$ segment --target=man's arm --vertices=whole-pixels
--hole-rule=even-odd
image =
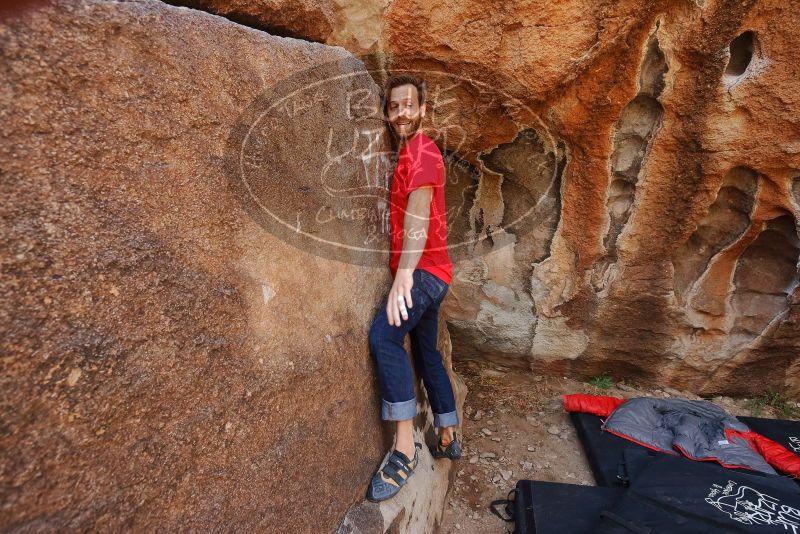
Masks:
[[[408,317],[406,307],[411,308],[413,304],[411,297],[411,289],[413,285],[413,272],[422,254],[426,243],[429,224],[430,209],[433,193],[433,186],[422,186],[412,191],[409,196],[404,219],[403,232],[403,247],[393,285],[388,297],[387,306],[387,314],[390,325],[401,326],[401,318],[407,321]],[[404,298],[406,306],[401,306],[400,297]]]

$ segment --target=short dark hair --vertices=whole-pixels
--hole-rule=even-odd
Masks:
[[[388,107],[391,91],[397,87],[408,84],[415,86],[418,93],[418,103],[420,107],[425,103],[426,91],[426,85],[425,81],[411,74],[401,74],[399,75],[393,75],[389,80],[384,94],[383,103],[383,109],[384,115],[388,115]]]

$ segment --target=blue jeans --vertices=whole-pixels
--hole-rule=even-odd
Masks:
[[[413,284],[411,291],[412,307],[408,309],[408,320],[402,320],[400,327],[389,324],[386,312],[386,301],[372,324],[369,334],[370,350],[377,364],[378,374],[382,397],[381,415],[383,420],[405,420],[414,418],[416,414],[416,401],[412,366],[404,347],[405,334],[409,334],[415,367],[421,375],[434,416],[434,426],[439,428],[457,425],[459,423],[452,386],[437,345],[439,307],[449,287],[444,281],[423,269],[415,269],[412,274]]]

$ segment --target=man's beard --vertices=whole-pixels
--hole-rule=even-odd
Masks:
[[[406,126],[405,133],[401,133],[394,123],[391,129],[394,136],[397,141],[405,140],[413,136],[420,129],[422,122],[422,117],[420,116],[415,119],[410,121]]]

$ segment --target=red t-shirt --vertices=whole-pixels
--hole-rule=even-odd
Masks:
[[[393,275],[396,274],[403,245],[403,228],[409,194],[420,186],[429,185],[433,186],[433,196],[430,209],[430,217],[425,247],[417,265],[418,269],[424,269],[449,284],[452,277],[452,265],[447,249],[447,228],[444,191],[445,179],[444,163],[440,150],[429,137],[420,131],[400,149],[391,187],[390,221],[391,225],[391,248],[390,269]]]

